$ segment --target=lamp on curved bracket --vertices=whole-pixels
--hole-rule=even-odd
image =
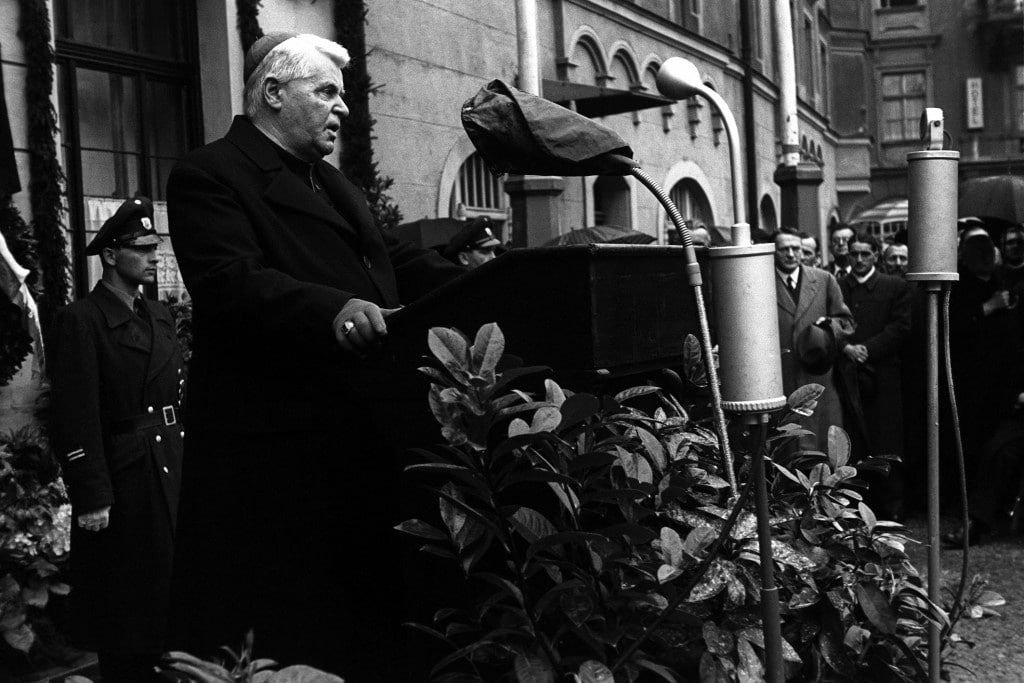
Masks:
[[[662,95],[678,100],[683,100],[698,95],[710,101],[721,117],[725,127],[730,146],[730,161],[732,178],[734,223],[746,222],[745,204],[743,200],[739,135],[737,126],[731,110],[719,94],[704,84],[696,65],[687,59],[679,57],[671,57],[661,65],[656,78],[656,85]]]

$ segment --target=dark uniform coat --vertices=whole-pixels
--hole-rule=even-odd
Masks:
[[[825,448],[829,425],[843,426],[842,411],[831,369],[822,374],[812,374],[800,362],[795,353],[795,342],[801,331],[823,317],[833,319],[833,330],[837,332],[837,343],[841,349],[846,338],[855,329],[852,316],[844,301],[838,283],[832,275],[820,269],[799,266],[801,273],[798,286],[798,301],[795,302],[777,271],[775,277],[778,315],[778,331],[781,351],[784,389],[787,396],[805,384],[818,384],[825,387],[812,417],[801,417],[799,423],[816,433],[819,448]]]
[[[71,542],[71,596],[74,643],[87,649],[123,653],[155,653],[163,650],[173,552],[173,536],[181,474],[184,430],[179,418],[183,364],[172,317],[162,304],[146,300],[150,321],[143,320],[103,284],[98,284],[89,296],[60,310],[50,350],[54,418],[52,432],[53,446],[61,461],[74,516],[111,506],[109,526],[102,531],[86,531],[73,524]]]
[[[418,249],[376,228],[361,191],[323,160],[299,173],[277,147],[244,117],[238,117],[225,137],[191,153],[177,164],[167,183],[170,231],[179,266],[192,297],[194,338],[189,387],[190,436],[180,518],[174,630],[180,646],[204,654],[224,644],[237,647],[248,628],[255,627],[256,655],[317,665],[358,681],[399,680],[386,673],[400,651],[388,629],[399,621],[384,603],[402,590],[391,572],[401,563],[392,526],[399,466],[386,449],[367,412],[366,362],[339,350],[331,321],[352,296],[389,308],[409,302],[465,271],[434,252]],[[389,429],[402,430],[402,415],[388,416]]]
[[[909,335],[911,327],[911,292],[908,283],[901,278],[882,274],[877,270],[862,284],[851,274],[839,282],[846,303],[853,315],[857,327],[846,342],[852,345],[864,345],[868,352],[868,361],[861,367],[852,367],[847,375],[854,380],[848,390],[857,391],[867,433],[865,448],[859,455],[903,455],[903,416],[900,361],[902,348]],[[847,430],[854,433],[856,419],[847,419]],[[846,357],[842,356],[842,363],[853,365]]]

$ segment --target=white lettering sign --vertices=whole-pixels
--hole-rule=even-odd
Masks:
[[[980,129],[984,127],[984,109],[982,77],[966,78],[967,129]]]

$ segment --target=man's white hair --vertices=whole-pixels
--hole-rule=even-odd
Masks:
[[[252,120],[265,105],[262,95],[263,86],[267,79],[272,78],[282,84],[292,80],[309,77],[314,74],[319,66],[316,59],[318,55],[326,56],[341,70],[350,62],[349,52],[344,47],[337,43],[312,34],[300,34],[282,42],[269,52],[253,72],[245,84],[243,101],[245,114]]]

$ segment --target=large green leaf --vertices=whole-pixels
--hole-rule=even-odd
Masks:
[[[764,680],[764,669],[762,661],[748,640],[742,638],[737,640],[737,653],[738,657],[737,680],[740,683],[760,683]]]
[[[677,683],[678,679],[672,670],[665,666],[642,658],[637,658],[635,661],[638,666],[654,673],[669,683]]]
[[[618,463],[623,469],[627,477],[646,484],[653,484],[654,478],[654,474],[650,464],[643,455],[627,451],[620,446],[616,446],[615,450],[618,456]]]
[[[788,407],[794,412],[803,416],[811,416],[816,408],[818,400],[825,390],[824,386],[817,384],[808,384],[799,388],[792,393],[787,400]]]
[[[480,327],[470,351],[472,362],[472,372],[482,377],[489,383],[493,383],[495,379],[495,371],[504,351],[505,343],[504,335],[496,323],[489,323]]]
[[[555,679],[555,673],[550,664],[544,659],[535,655],[521,654],[517,655],[514,661],[514,670],[517,683],[554,683]]]
[[[614,683],[614,675],[610,669],[604,664],[595,660],[586,660],[578,669],[577,676],[580,683]]]
[[[556,527],[541,513],[531,508],[525,507],[519,507],[513,514],[511,518],[515,527],[527,542],[532,543],[557,533]]]
[[[464,385],[468,383],[469,371],[468,341],[461,333],[456,330],[448,328],[435,327],[428,330],[428,346],[437,359],[451,372],[454,378]]]
[[[650,456],[659,474],[667,469],[668,461],[664,445],[659,441],[657,437],[645,429],[637,428],[636,431],[646,451]]]
[[[727,628],[720,628],[714,621],[708,621],[704,623],[702,631],[704,641],[708,650],[713,654],[720,656],[729,656],[732,652],[735,645],[735,638],[731,629]]]
[[[35,635],[31,628],[26,623],[22,623],[21,625],[15,628],[5,628],[3,631],[4,640],[13,648],[22,652],[28,653],[35,641]]]
[[[578,393],[566,398],[559,408],[562,415],[560,426],[563,430],[577,424],[598,413],[600,409],[600,403],[596,397],[590,394],[582,393]]]
[[[594,600],[588,591],[583,586],[577,586],[561,592],[559,596],[559,607],[572,623],[581,628],[594,612]]]
[[[882,634],[890,635],[896,633],[896,615],[887,597],[876,584],[863,582],[855,585],[854,590],[859,604],[873,626]]]
[[[418,519],[409,519],[395,526],[394,529],[411,535],[430,540],[438,540],[443,541],[448,539],[448,536],[443,532],[430,524]]]
[[[682,567],[683,559],[683,543],[681,538],[675,530],[669,527],[662,527],[660,530],[660,543],[661,555],[664,563],[676,568]]]
[[[833,425],[828,428],[828,456],[833,470],[837,470],[848,463],[851,451],[851,444],[848,434],[840,427]]]
[[[344,683],[343,679],[335,675],[324,672],[305,665],[292,665],[273,673],[268,679],[268,683]]]

